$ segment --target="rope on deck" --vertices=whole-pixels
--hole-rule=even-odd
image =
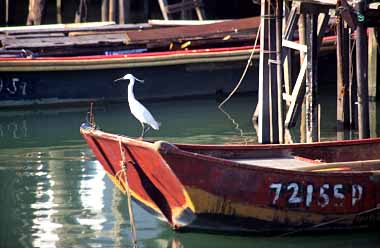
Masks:
[[[117,172],[115,176],[118,180],[121,185],[123,186],[126,191],[128,199],[128,206],[129,216],[131,228],[131,233],[133,245],[134,248],[138,248],[137,236],[135,223],[134,219],[134,215],[133,211],[132,204],[131,194],[128,182],[127,173],[127,164],[124,151],[122,144],[121,138],[119,138],[119,144],[120,152],[122,160],[120,162],[121,169]]]
[[[242,82],[245,77],[252,60],[254,54],[256,50],[256,46],[257,44],[258,38],[260,35],[261,28],[261,24],[260,24],[257,31],[255,40],[253,48],[249,58],[248,59],[247,64],[239,81],[235,87],[228,96],[225,100],[218,105],[218,108],[220,108],[233,96],[240,86]]]

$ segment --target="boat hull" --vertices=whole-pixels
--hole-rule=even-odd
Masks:
[[[114,80],[128,73],[145,80],[145,85],[135,86],[135,94],[139,99],[156,100],[203,96],[225,97],[235,87],[246,64],[250,51],[250,46],[238,49],[215,49],[190,52],[176,52],[109,56],[92,56],[73,58],[21,59],[0,59],[0,107],[6,107],[54,104],[70,104],[87,103],[91,101],[104,101],[108,102],[127,101],[127,83],[119,82],[114,84]],[[245,78],[246,83],[242,84],[238,92],[243,93],[257,92],[258,82],[258,60],[255,60]]]
[[[380,175],[378,170],[380,163],[376,162],[369,171],[321,172],[270,168],[244,164],[199,153],[188,146],[174,145],[164,142],[148,143],[102,132],[84,126],[81,131],[85,139],[99,160],[119,187],[124,191],[129,189],[136,200],[168,223],[175,230],[198,230],[218,232],[282,233],[321,230],[340,230],[378,227],[380,223]],[[358,143],[328,143],[319,147],[310,145],[260,146],[226,146],[218,148],[221,154],[239,154],[249,153],[254,150],[261,154],[268,152],[280,154],[289,153],[297,153],[305,155],[308,151],[319,150],[326,153],[333,151],[337,152],[352,149],[369,146],[375,149],[380,147],[380,139]],[[120,170],[121,153],[125,153],[126,161],[130,161],[127,173],[129,188],[123,188],[117,175]],[[217,148],[203,147],[211,154],[216,154]],[[367,153],[362,156],[378,156]],[[120,143],[125,150],[119,150]]]

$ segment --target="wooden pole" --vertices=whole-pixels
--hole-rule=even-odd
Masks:
[[[349,35],[349,87],[349,95],[350,115],[349,113],[350,119],[350,128],[354,130],[357,130],[358,126],[358,115],[357,96],[357,91],[356,72],[355,68],[356,62],[356,57],[353,53],[356,48],[355,49],[354,43],[352,37],[352,31],[350,28]]]
[[[131,0],[119,0],[119,24],[124,24],[129,22],[130,12],[130,8]]]
[[[268,78],[269,73],[268,62],[269,57],[267,52],[268,50],[268,19],[267,17],[269,13],[267,6],[267,1],[261,0],[261,18],[260,47],[259,75],[259,82],[258,101],[259,107],[258,130],[258,139],[259,143],[270,143],[270,101],[269,76]]]
[[[375,34],[375,28],[369,28],[368,35],[368,73],[369,95],[369,100],[372,101],[376,101],[377,97],[377,92],[378,86],[377,88],[378,74],[377,66],[378,60],[377,62],[378,54],[378,46]]]
[[[278,99],[277,68],[277,50],[276,45],[277,41],[276,36],[276,27],[275,8],[276,2],[281,0],[268,0],[268,8],[269,14],[268,18],[269,40],[269,61],[268,59],[269,65],[269,72],[270,96],[270,109],[271,143],[279,143],[279,119]]]
[[[116,0],[109,0],[109,21],[114,21],[115,23],[116,19]]]
[[[359,138],[361,139],[370,137],[369,122],[369,118],[368,95],[368,90],[367,71],[368,73],[367,64],[367,48],[366,33],[366,29],[364,25],[364,18],[363,14],[364,10],[364,1],[360,1],[355,3],[355,9],[357,13],[359,21],[356,30],[356,65],[357,81],[358,109],[358,118]],[[361,22],[361,16],[363,19]]]
[[[86,0],[80,0],[80,2],[77,10],[75,16],[75,23],[77,23],[86,22],[87,16],[87,4]]]
[[[109,0],[102,0],[101,11],[101,21],[103,21],[104,22],[109,20]]]
[[[62,0],[57,0],[56,3],[56,11],[57,23],[60,23],[58,24],[62,23]]]
[[[337,127],[338,135],[337,137],[339,140],[347,138],[344,134],[344,130],[349,127],[349,116],[350,112],[349,107],[349,66],[348,35],[348,31],[341,16],[339,14],[336,19],[337,45]],[[340,0],[336,6],[339,7],[340,5]]]
[[[40,25],[42,22],[45,5],[45,0],[29,0],[29,11],[27,19],[27,25]]]
[[[369,93],[369,97],[370,103],[369,101],[370,125],[370,137],[377,137],[377,104],[376,102],[378,90],[378,69],[377,71],[378,65],[378,53],[379,49],[375,33],[375,28],[369,28],[368,37],[369,35],[368,44],[368,73]]]
[[[306,13],[306,27],[308,31],[306,36],[307,42],[307,59],[306,82],[306,130],[307,142],[310,143],[318,141],[318,107],[317,94],[318,82],[317,71],[318,59],[317,55],[318,49],[318,37],[317,33],[318,21],[318,15],[314,13]]]
[[[283,67],[281,63],[282,57],[282,34],[283,4],[283,0],[277,0],[276,3],[276,49],[277,71],[277,83],[278,111],[278,129],[279,143],[284,143],[284,121],[282,93],[283,81]]]
[[[9,12],[10,8],[9,4],[9,0],[5,0],[5,24],[8,25],[9,25]]]
[[[305,144],[306,140],[306,104],[305,99],[302,104],[301,112],[300,127],[300,142]],[[298,22],[299,32],[299,43],[305,45],[306,43],[306,27],[305,29],[306,23],[305,14],[300,14]],[[300,52],[300,64],[301,66],[305,58],[305,53],[301,51]]]

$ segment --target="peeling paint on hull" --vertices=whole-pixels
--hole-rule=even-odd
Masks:
[[[224,232],[280,233],[307,230],[343,230],[377,227],[380,223],[380,183],[378,179],[380,170],[380,155],[377,151],[380,147],[380,138],[374,139],[337,142],[326,142],[311,144],[277,145],[228,145],[224,146],[200,145],[175,145],[160,141],[153,143],[137,140],[96,130],[85,124],[81,129],[81,133],[98,159],[115,183],[122,191],[126,190],[115,176],[120,169],[121,155],[119,145],[120,140],[125,148],[126,161],[130,161],[127,170],[130,189],[134,198],[151,212],[163,219],[175,230],[198,230],[216,232]],[[266,167],[239,163],[225,158],[255,156],[288,156],[290,153],[306,160],[326,158],[326,162],[315,162],[307,171]],[[326,165],[343,166],[346,171],[325,172],[312,171]],[[364,159],[370,159],[370,163],[363,162]]]

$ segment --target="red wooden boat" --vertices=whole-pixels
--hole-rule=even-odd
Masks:
[[[271,145],[205,145],[173,144],[163,141],[149,142],[109,133],[98,130],[89,124],[83,124],[81,128],[82,135],[114,183],[123,191],[127,190],[121,172],[125,171],[128,180],[129,191],[136,202],[152,213],[168,223],[175,230],[196,230],[238,232],[292,232],[318,230],[337,230],[371,228],[380,225],[380,138],[359,140],[324,142],[309,144]]]

